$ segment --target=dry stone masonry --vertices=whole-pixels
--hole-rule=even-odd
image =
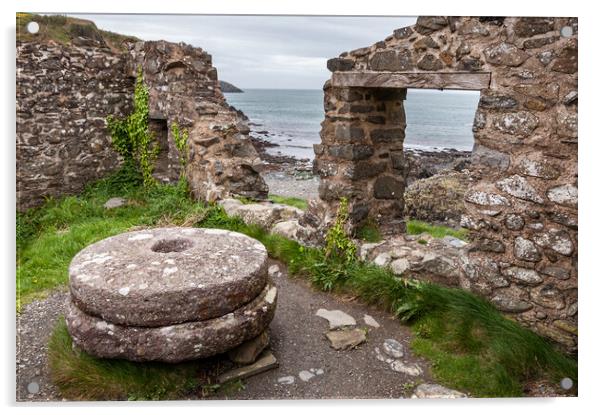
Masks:
[[[501,310],[571,350],[576,350],[577,318],[577,75],[577,18],[453,17],[419,17],[416,25],[396,30],[391,36],[370,46],[351,51],[329,60],[327,66],[334,73],[324,86],[325,119],[322,124],[321,143],[315,146],[314,170],[321,178],[319,203],[311,204],[306,223],[332,220],[342,196],[350,199],[350,216],[356,228],[369,220],[378,223],[384,233],[396,233],[404,228],[403,218],[406,165],[404,161],[403,142],[406,123],[403,108],[407,88],[460,89],[479,90],[481,95],[473,123],[474,145],[469,186],[464,196],[467,213],[460,222],[472,231],[472,242],[454,275],[458,285],[490,298]]]
[[[259,242],[242,234],[216,229],[182,228],[159,228],[126,233],[105,239],[87,247],[75,256],[69,268],[71,299],[66,319],[68,329],[76,345],[88,353],[105,358],[122,358],[135,361],[153,361],[176,362],[211,356],[228,351],[248,340],[263,336],[274,315],[278,290],[267,278],[267,250]]]
[[[161,151],[156,164],[155,177],[167,183],[178,179],[180,166],[178,152],[171,134],[171,124],[176,122],[189,132],[189,164],[187,175],[194,195],[200,199],[213,201],[231,194],[264,200],[267,195],[267,187],[257,170],[260,160],[248,137],[249,127],[239,114],[227,104],[220,89],[216,71],[207,52],[182,43],[176,44],[163,41],[126,43],[124,52],[111,49],[100,38],[65,45],[52,42],[17,41],[17,198],[19,211],[39,205],[45,197],[78,193],[88,182],[102,177],[115,170],[120,164],[119,156],[112,149],[104,119],[109,115],[124,116],[131,110],[135,77],[139,66],[150,89],[150,115],[149,126],[158,141]]]

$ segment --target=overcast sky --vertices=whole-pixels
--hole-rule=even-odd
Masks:
[[[99,28],[138,37],[145,40],[165,40],[177,42],[181,41],[203,48],[213,56],[213,64],[218,70],[219,79],[230,82],[242,88],[277,88],[320,89],[330,75],[326,68],[326,60],[343,52],[370,45],[390,35],[394,29],[414,24],[416,17],[321,17],[299,16],[208,16],[186,15],[94,15],[88,14],[76,16],[93,20]]]

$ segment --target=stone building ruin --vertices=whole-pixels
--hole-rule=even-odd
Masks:
[[[128,114],[131,108],[137,69],[141,67],[149,92],[150,119],[148,124],[161,149],[154,174],[162,183],[178,180],[180,167],[178,151],[171,135],[171,124],[176,122],[189,132],[189,164],[187,175],[194,195],[199,199],[215,200],[230,194],[261,199],[267,197],[267,187],[258,172],[259,157],[248,137],[249,127],[236,111],[227,104],[219,86],[217,71],[212,65],[211,56],[200,48],[162,41],[127,43],[123,52],[110,49],[99,35],[69,44],[50,42],[17,41],[17,209],[22,210],[41,204],[46,197],[79,193],[89,181],[98,179],[117,169],[120,163],[117,153],[112,149],[105,121],[108,115],[120,117]]]
[[[406,124],[403,103],[408,88],[452,89],[480,91],[480,99],[473,123],[474,143],[470,188],[465,196],[466,212],[461,224],[472,231],[472,242],[463,261],[460,286],[488,297],[499,309],[570,349],[576,349],[577,314],[577,18],[451,17],[420,17],[415,25],[396,30],[392,35],[374,45],[346,52],[328,61],[331,77],[324,86],[324,111],[320,144],[315,146],[314,171],[320,175],[320,207],[327,217],[333,217],[342,196],[350,202],[350,217],[355,228],[369,221],[376,222],[384,234],[404,232],[404,165],[403,143]]]
[[[319,201],[310,201],[308,213],[290,225],[296,233],[318,232],[334,218],[341,198],[348,198],[353,228],[371,222],[378,224],[383,234],[398,235],[406,230],[403,216],[406,167],[403,144],[406,125],[404,107],[407,88],[456,89],[480,91],[480,99],[473,123],[474,143],[470,187],[465,196],[466,213],[461,224],[472,231],[472,242],[464,252],[453,285],[475,292],[491,300],[503,312],[573,351],[577,348],[577,109],[577,18],[457,17],[420,17],[414,26],[399,29],[380,43],[343,53],[327,62],[332,75],[324,86],[324,111],[320,144],[315,146],[314,171],[320,176]],[[87,183],[117,169],[121,161],[111,147],[105,124],[106,115],[122,116],[130,112],[136,71],[139,66],[150,89],[150,125],[162,148],[155,173],[159,180],[169,182],[179,178],[179,156],[170,133],[173,121],[190,132],[188,180],[196,198],[212,201],[235,195],[264,200],[268,189],[258,172],[259,158],[248,137],[249,126],[224,100],[209,53],[192,46],[161,41],[128,43],[122,52],[110,48],[96,37],[65,45],[51,42],[17,41],[17,209],[22,210],[41,204],[45,197],[79,193]]]

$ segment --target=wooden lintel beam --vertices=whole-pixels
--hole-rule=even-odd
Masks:
[[[489,88],[490,82],[491,74],[487,72],[372,72],[352,72],[334,72],[332,78],[332,87],[356,87],[401,88],[444,89],[465,90],[479,90]]]

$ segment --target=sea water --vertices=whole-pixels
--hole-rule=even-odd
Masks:
[[[314,159],[313,145],[320,142],[319,134],[324,115],[322,90],[247,89],[242,93],[225,93],[228,103],[243,111],[250,118],[252,134],[279,145],[268,150],[274,154],[280,153],[301,158]],[[417,90],[408,90],[407,98],[404,102],[407,124],[404,145],[409,148],[436,150],[447,148],[462,150],[471,150],[473,145],[472,125],[479,97],[478,92]],[[270,135],[256,134],[266,130]]]

